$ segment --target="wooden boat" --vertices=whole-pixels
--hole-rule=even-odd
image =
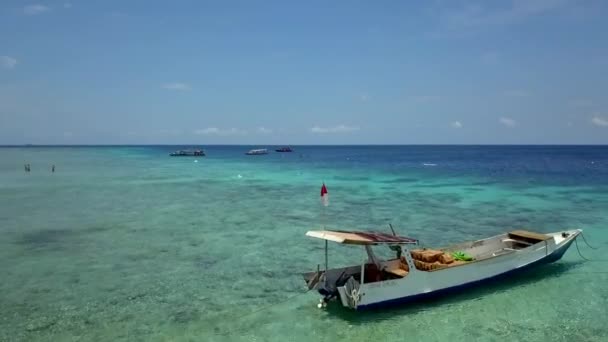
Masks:
[[[268,150],[266,149],[253,149],[245,153],[247,155],[264,155],[268,154]]]
[[[205,152],[204,151],[199,149],[194,149],[196,150],[180,150],[173,152],[172,152],[168,155],[173,156],[205,156]]]
[[[292,147],[282,147],[278,149],[275,149],[276,152],[292,152],[294,151],[290,148]]]
[[[305,235],[325,240],[325,269],[306,273],[302,274],[310,290],[315,288],[323,297],[318,307],[325,307],[330,300],[337,300],[345,307],[358,310],[369,309],[400,304],[453,292],[460,292],[465,288],[541,265],[559,260],[582,230],[576,229],[566,231],[544,234],[520,230],[513,231],[473,242],[467,242],[436,250],[419,248],[417,240],[405,237],[375,232],[366,232],[331,230],[309,231]],[[364,247],[368,256],[361,264],[340,268],[328,268],[327,251],[328,241]],[[380,259],[372,249],[378,246],[387,247],[396,253],[395,258],[384,260]]]

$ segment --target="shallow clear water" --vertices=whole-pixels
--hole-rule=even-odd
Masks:
[[[67,340],[128,341],[257,341],[414,340],[605,341],[608,337],[605,321],[608,314],[608,151],[607,146],[509,146],[425,146],[295,147],[296,153],[244,156],[248,146],[209,146],[207,157],[168,157],[169,152],[180,147],[149,146],[145,147],[56,147],[0,148],[0,268],[3,274],[0,286],[0,341]],[[481,238],[519,227],[544,232],[581,227],[590,243],[600,248],[594,251],[579,242],[582,254],[593,261],[583,261],[573,245],[562,260],[517,277],[445,299],[378,312],[356,313],[337,308],[317,310],[318,295],[305,292],[300,273],[314,269],[323,261],[323,243],[303,236],[307,230],[326,226],[330,228],[387,230],[389,222],[402,234],[415,237],[430,246]],[[358,263],[364,255],[361,249],[330,244],[330,262],[333,266]],[[323,180],[329,189],[330,206],[323,211],[318,196]],[[22,164],[30,162],[32,171],[25,174]],[[50,173],[50,164],[56,164],[56,173]]]

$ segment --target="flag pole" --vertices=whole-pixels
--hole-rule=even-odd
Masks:
[[[328,196],[324,181],[323,181],[322,185],[321,194],[321,198],[322,210],[321,217],[323,229],[327,228],[326,227],[325,208],[328,204],[327,200],[325,196]]]
[[[321,193],[321,203],[323,208],[322,209],[321,217],[323,228],[324,231],[326,229],[325,214],[325,208],[328,204],[327,199],[327,190],[325,186],[325,185],[324,181],[322,186]],[[327,287],[327,283],[328,279],[327,277],[328,267],[328,240],[325,240],[325,266],[324,279],[325,287]]]
[[[321,218],[321,222],[324,230],[326,229],[325,222],[325,207],[323,201],[323,189],[322,187],[321,194],[321,201],[322,207]],[[324,186],[324,181],[322,183]]]

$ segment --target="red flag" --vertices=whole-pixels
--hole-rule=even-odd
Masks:
[[[324,206],[328,206],[329,202],[329,198],[327,189],[324,183],[323,184],[321,190],[321,199],[322,203]]]

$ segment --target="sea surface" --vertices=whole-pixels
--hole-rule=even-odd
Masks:
[[[608,146],[295,146],[293,153],[271,153],[264,156],[245,156],[247,150],[264,146],[204,146],[207,157],[168,157],[168,153],[183,146],[39,147],[0,147],[0,341],[465,341],[608,341]],[[592,249],[579,239],[580,256],[574,244],[560,261],[509,279],[439,300],[374,312],[352,312],[335,306],[317,310],[318,294],[306,290],[301,274],[323,264],[323,242],[305,236],[306,230],[325,228],[389,231],[389,222],[402,235],[418,238],[429,247],[482,238],[518,228],[544,232],[581,228]],[[361,248],[330,244],[329,263],[335,267],[361,263],[365,255]],[[325,209],[320,202],[320,187],[325,181],[331,201]],[[32,172],[24,172],[24,164],[30,163]]]

